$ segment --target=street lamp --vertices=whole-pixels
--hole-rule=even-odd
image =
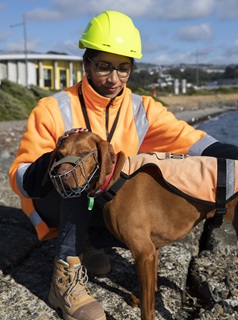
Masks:
[[[28,87],[28,65],[27,48],[27,40],[26,23],[26,18],[24,13],[23,16],[23,22],[21,23],[16,24],[12,25],[9,26],[12,27],[23,26],[24,38],[24,45],[25,61],[25,69],[26,83],[26,87]]]

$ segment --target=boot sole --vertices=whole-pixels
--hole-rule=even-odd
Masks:
[[[64,311],[59,304],[59,302],[56,296],[51,293],[51,295],[52,296],[48,297],[49,304],[55,309],[60,309],[62,311],[63,315],[63,319],[66,320],[79,320],[77,319],[73,317],[72,317],[66,313]],[[101,317],[94,320],[106,320],[106,316],[105,315]]]

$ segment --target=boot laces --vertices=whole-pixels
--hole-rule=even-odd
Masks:
[[[82,265],[81,265],[76,269],[72,269],[68,268],[67,270],[68,276],[68,282],[69,282],[67,286],[68,288],[66,292],[64,294],[65,299],[70,307],[74,306],[70,300],[70,295],[75,301],[79,297],[86,294],[90,294],[88,289],[87,287],[88,277],[86,268]]]

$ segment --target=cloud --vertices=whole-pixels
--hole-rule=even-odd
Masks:
[[[185,41],[193,41],[193,42],[197,41],[210,40],[213,36],[212,31],[209,25],[207,24],[201,24],[199,25],[190,26],[183,28],[179,29],[176,34],[179,39]]]
[[[236,57],[236,61],[237,61],[238,51],[238,38],[234,43],[233,45],[226,49],[225,54],[225,56],[229,58],[232,57]]]
[[[11,42],[7,43],[4,48],[4,50],[9,51],[21,51],[23,52],[25,48],[24,46],[25,46],[24,40],[19,40],[21,41]],[[37,39],[28,39],[27,44],[27,51],[37,51],[38,46],[41,44],[41,40]]]
[[[171,58],[171,56],[166,54],[162,54],[157,56],[153,59],[154,63],[161,65],[170,64],[174,63],[174,58]]]
[[[82,17],[88,16],[90,20],[90,18],[97,15],[102,12],[106,10],[113,10],[120,11],[132,17],[137,17],[142,16],[150,11],[147,10],[154,5],[154,0],[141,0],[139,7],[136,2],[124,0],[111,1],[107,0],[100,0],[100,7],[98,4],[98,0],[87,0],[87,5],[85,5],[85,0],[55,0],[51,2],[51,6],[47,9],[39,7],[39,8],[28,12],[27,14],[28,18],[37,21],[55,21],[73,19],[79,19]]]
[[[56,21],[61,19],[62,15],[61,13],[54,10],[51,10],[39,8],[32,11],[26,13],[27,20],[40,21],[50,21],[48,22]]]
[[[4,30],[0,32],[0,42],[4,42],[4,41],[8,40],[8,39],[10,35],[10,31],[6,30]]]
[[[57,11],[65,14],[69,16],[76,16],[78,17],[87,15],[91,17],[96,15],[102,12],[107,10],[111,10],[120,11],[132,17],[137,17],[142,16],[149,13],[151,9],[157,7],[156,0],[140,0],[139,4],[138,6],[138,1],[134,0],[130,1],[126,0],[119,0],[115,1],[107,0],[100,0],[100,7],[98,0],[87,0],[87,5],[85,5],[85,0],[54,0],[52,8]]]
[[[238,16],[238,4],[237,0],[217,0],[216,9],[216,13],[219,19],[230,19],[237,18]]]
[[[210,46],[206,47],[204,47],[197,50],[185,50],[180,52],[179,49],[170,51],[168,53],[164,54],[160,54],[156,56],[153,57],[153,62],[160,64],[177,64],[184,63],[188,64],[203,63],[213,63],[211,56],[211,55],[214,51],[214,48]]]
[[[100,0],[100,7],[98,4],[98,0],[87,0],[87,5],[85,5],[85,0],[54,0],[49,3],[50,6],[46,9],[39,8],[27,13],[28,17],[37,21],[54,21],[62,19],[64,20],[73,19],[79,19],[86,16],[92,17],[106,10],[114,10],[123,12],[133,18],[140,17],[144,17],[148,19],[155,18],[173,20],[181,20],[199,18],[209,16],[215,10],[216,2],[215,0],[146,0],[140,0],[139,5],[137,0],[119,0],[115,1],[107,0]]]
[[[156,0],[140,0],[139,5],[137,0],[119,0],[115,1],[107,0],[100,0],[100,7],[98,4],[98,0],[87,0],[87,5],[85,5],[85,0],[55,0],[48,2],[48,8],[43,8],[39,5],[37,9],[26,12],[28,18],[37,21],[56,21],[74,19],[79,19],[86,16],[90,19],[91,17],[95,16],[101,12],[107,10],[114,10],[123,12],[133,18],[142,17],[146,19],[179,20],[188,20],[208,17],[215,14],[220,19],[225,19],[238,17],[238,5],[237,0]]]
[[[169,0],[171,1],[165,0],[161,0],[157,1],[155,0],[154,3],[155,7],[152,15],[159,17],[163,19],[177,20],[181,20],[199,18],[205,17],[210,15],[214,9],[215,4],[215,0]]]
[[[184,52],[171,55],[170,53],[168,54],[163,54],[156,56],[153,60],[154,62],[159,64],[160,65],[169,65],[174,64],[176,65],[182,63],[191,64],[195,64],[196,62],[196,52],[192,51],[186,51]]]

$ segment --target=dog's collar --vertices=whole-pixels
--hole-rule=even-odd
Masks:
[[[108,176],[104,184],[100,187],[98,189],[96,192],[96,193],[100,193],[105,191],[108,185],[109,184],[114,173],[117,162],[118,155],[116,155],[116,160],[114,164],[113,165],[112,171],[111,172]]]
[[[114,164],[113,165],[112,171],[111,171],[106,180],[105,183],[96,190],[94,191],[94,195],[91,195],[89,192],[87,196],[88,198],[88,210],[91,211],[93,209],[95,200],[95,197],[100,198],[101,194],[104,194],[105,191],[110,182],[115,171],[116,166],[117,162],[118,155],[116,155],[116,160]]]

